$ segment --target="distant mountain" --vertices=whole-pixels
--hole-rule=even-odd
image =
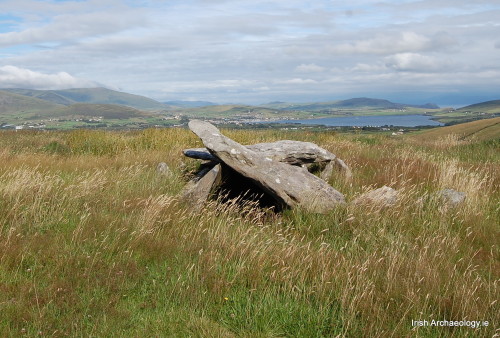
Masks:
[[[189,108],[193,108],[218,105],[217,104],[212,102],[206,101],[187,101],[178,100],[174,101],[170,101],[164,102],[166,104],[172,106]]]
[[[143,96],[120,92],[104,88],[80,88],[60,90],[39,90],[11,88],[7,89],[1,89],[4,91],[35,98],[58,104],[69,105],[76,103],[114,104],[127,106],[142,110],[162,110],[170,108],[170,107],[152,99]]]
[[[440,109],[440,108],[437,104],[433,103],[425,103],[427,104],[419,105],[407,105],[410,107],[422,108],[427,109]]]
[[[366,107],[384,109],[395,109],[402,108],[402,105],[386,100],[382,99],[362,98],[353,98],[351,99],[339,101],[333,104],[335,107],[344,108],[361,108]]]
[[[29,96],[17,94],[12,91],[4,91],[0,90],[0,117],[8,115],[11,120],[13,116],[17,116],[23,119],[28,117],[49,118],[57,118],[73,116],[86,117],[102,117],[106,119],[118,119],[139,118],[150,117],[155,113],[142,111],[128,106],[109,104],[72,103],[71,105],[64,105],[40,99],[39,97],[48,97],[52,99],[57,98],[57,93],[51,93],[47,91],[28,91],[34,96]],[[15,90],[18,92],[23,92],[23,90]]]
[[[64,107],[63,105],[47,101],[33,97],[30,97],[9,92],[0,90],[0,116],[7,114],[30,113],[44,113],[49,112],[56,111]]]
[[[419,105],[396,103],[387,100],[381,99],[366,98],[355,98],[344,100],[332,101],[313,103],[298,103],[272,102],[262,105],[262,107],[286,110],[301,111],[320,111],[336,109],[402,109],[406,107],[410,107],[428,109],[440,109],[437,105],[432,103],[428,103],[423,105]]]
[[[297,104],[285,102],[279,101],[274,101],[272,102],[271,102],[259,105],[259,107],[267,108],[271,109],[284,110],[291,107],[295,106]]]
[[[69,105],[75,103],[75,101],[66,98],[60,95],[53,91],[45,90],[36,90],[16,88],[10,88],[8,89],[2,89],[5,91],[16,94],[35,98],[63,105]]]

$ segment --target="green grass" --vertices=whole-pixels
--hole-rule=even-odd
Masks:
[[[354,176],[351,182],[335,176],[328,182],[344,194],[349,202],[369,188],[388,185],[400,190],[401,198],[397,205],[386,210],[353,205],[341,206],[325,216],[292,209],[275,215],[249,205],[225,204],[213,200],[197,213],[176,198],[197,161],[181,157],[182,148],[202,146],[199,140],[187,130],[171,128],[124,132],[78,130],[65,132],[0,132],[0,336],[198,336],[289,337],[436,336],[493,337],[499,325],[499,214],[500,188],[498,144],[490,141],[423,140],[379,135],[346,135],[337,133],[275,130],[257,131],[222,130],[225,134],[244,144],[287,139],[315,142],[336,154],[352,168]],[[477,329],[434,327],[412,328],[411,320],[489,320],[490,326]],[[434,193],[447,187],[468,193],[465,204],[455,209],[445,208]],[[173,173],[170,177],[156,173],[157,163],[166,161]]]
[[[480,103],[474,104],[464,107],[460,108],[459,111],[466,112],[466,111],[471,112],[482,112],[490,114],[499,113],[500,113],[500,100],[491,100],[493,101],[488,101]]]
[[[500,140],[500,117],[495,118],[490,118],[461,124],[428,130],[422,132],[415,135],[415,137],[424,142],[427,141],[433,142],[440,138],[448,138],[453,137],[457,138],[457,141],[465,141],[469,140],[481,141]]]
[[[27,113],[48,113],[52,111],[60,109],[62,105],[50,102],[35,98],[8,92],[6,91],[0,90],[0,122],[4,119],[6,115],[24,115]]]

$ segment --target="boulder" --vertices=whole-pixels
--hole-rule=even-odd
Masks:
[[[457,191],[453,189],[444,189],[437,192],[437,193],[442,202],[446,205],[450,207],[455,207],[462,203],[465,199],[466,197],[466,193]]]
[[[387,207],[395,205],[398,199],[398,192],[392,188],[385,186],[368,192],[361,195],[355,199],[352,203],[355,205],[372,205],[380,207]]]
[[[338,205],[345,203],[344,196],[320,178],[299,167],[280,162],[274,158],[265,155],[265,149],[259,152],[248,148],[221,134],[217,128],[208,122],[193,120],[189,122],[189,127],[202,141],[210,154],[239,174],[249,179],[275,200],[278,207],[285,208],[301,207],[309,211],[324,213],[330,211]]]

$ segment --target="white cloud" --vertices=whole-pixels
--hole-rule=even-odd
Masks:
[[[76,41],[83,38],[100,36],[130,29],[137,26],[141,26],[145,20],[142,14],[142,10],[131,11],[130,9],[117,12],[97,12],[73,14],[63,14],[54,16],[50,22],[46,23],[29,22],[23,30],[0,33],[0,46],[13,46],[23,44],[28,44],[54,42],[63,43],[61,42]]]
[[[55,74],[46,74],[10,65],[0,67],[0,88],[19,88],[42,89],[59,89],[85,87],[95,87],[100,86],[97,82],[77,78],[65,72],[59,72]]]
[[[432,46],[432,40],[424,35],[413,32],[403,32],[396,34],[381,34],[373,38],[354,42],[341,44],[332,47],[332,50],[336,52],[350,54],[356,53],[377,54],[390,54],[402,52],[409,52],[420,51],[428,49]]]
[[[52,0],[0,0],[8,22],[0,22],[0,46],[5,46],[0,55],[0,86],[61,87],[94,85],[89,79],[110,85],[117,85],[125,91],[150,96],[158,100],[192,97],[228,102],[257,102],[293,99],[304,101],[321,96],[335,99],[336,94],[350,92],[355,95],[377,91],[412,92],[417,88],[430,92],[459,84],[474,89],[486,83],[498,93],[498,82],[489,76],[499,69],[500,45],[498,34],[499,1],[430,0],[381,1],[355,0],[344,2],[325,0],[312,1],[224,0],[153,0],[133,1],[111,0],[60,1]],[[457,83],[457,74],[467,81]]]
[[[308,73],[324,72],[326,69],[326,68],[319,66],[313,63],[309,64],[302,64],[296,67],[294,71]]]
[[[388,68],[384,65],[380,64],[373,64],[359,63],[350,69],[350,70],[354,72],[375,72],[386,71],[387,69]]]
[[[385,58],[387,66],[394,69],[398,71],[423,72],[441,72],[449,69],[454,65],[451,61],[440,59],[434,57],[413,53],[400,53]]]
[[[311,79],[293,78],[294,79],[289,79],[277,81],[277,83],[284,84],[300,85],[307,84],[314,84],[319,83],[315,80]]]

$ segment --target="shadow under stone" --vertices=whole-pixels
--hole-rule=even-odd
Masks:
[[[220,184],[215,191],[215,195],[220,197],[223,202],[236,199],[242,203],[248,201],[255,204],[261,208],[273,208],[274,211],[278,212],[287,208],[286,204],[282,201],[275,198],[254,181],[242,175],[223,163],[221,169],[222,180]]]

